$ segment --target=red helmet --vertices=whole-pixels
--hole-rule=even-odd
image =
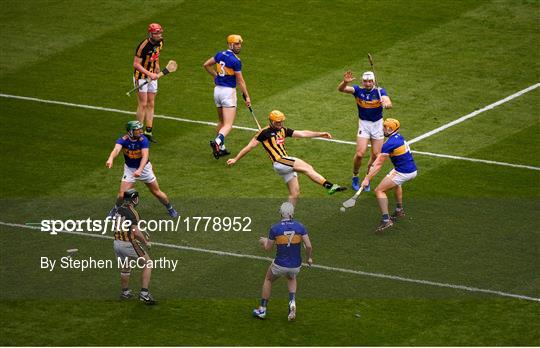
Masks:
[[[156,23],[150,23],[148,27],[148,32],[152,34],[163,32],[163,30],[160,24]]]

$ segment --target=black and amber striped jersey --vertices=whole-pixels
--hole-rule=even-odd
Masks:
[[[119,207],[115,216],[116,219],[115,224],[116,229],[114,235],[115,240],[129,241],[133,240],[132,226],[137,226],[138,222],[140,221],[140,217],[138,213],[132,205],[123,205]],[[122,226],[125,221],[130,221],[131,223],[130,227],[124,230]]]
[[[156,62],[159,58],[160,53],[163,47],[163,41],[154,44],[149,39],[145,39],[138,45],[135,51],[135,56],[142,59],[141,64],[145,69],[151,72],[155,72],[155,68]],[[134,70],[134,75],[135,79],[143,79],[147,78],[147,75],[135,69]]]
[[[269,126],[267,126],[258,132],[255,137],[263,146],[269,155],[270,159],[274,162],[279,161],[283,157],[288,157],[288,155],[285,146],[285,137],[292,137],[294,130],[289,128],[282,128],[278,130]]]

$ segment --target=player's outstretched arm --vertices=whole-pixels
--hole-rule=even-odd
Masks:
[[[112,168],[114,159],[117,157],[120,152],[122,148],[122,145],[118,144],[115,144],[115,146],[111,153],[110,153],[109,157],[106,162],[106,167],[108,168]]]
[[[350,83],[355,80],[355,79],[351,71],[347,71],[344,73],[344,77],[343,79],[338,86],[337,90],[344,93],[353,94],[355,92],[353,87],[347,85]]]
[[[259,144],[259,142],[256,138],[252,138],[251,140],[234,158],[227,160],[227,164],[231,166],[234,165],[234,164],[248,153]]]
[[[292,137],[301,138],[308,138],[319,137],[323,138],[332,139],[332,137],[330,133],[326,132],[318,132],[314,131],[306,130],[299,131],[295,130],[292,135]]]
[[[369,181],[374,177],[375,177],[382,167],[385,161],[388,156],[388,154],[380,153],[372,165],[370,169],[368,174],[365,177],[361,185],[364,187],[369,185]]]

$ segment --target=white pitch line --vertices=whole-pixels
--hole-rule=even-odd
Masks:
[[[498,165],[501,166],[505,166],[517,168],[527,169],[540,171],[540,167],[528,166],[529,165],[514,164],[503,162],[471,158],[457,156],[441,154],[412,150],[411,151],[412,153],[431,156],[436,157],[467,161]]]
[[[421,135],[407,142],[410,144],[412,144],[431,136],[440,132],[448,128],[458,124],[479,114],[492,109],[500,105],[518,97],[539,87],[540,87],[540,82],[530,86],[509,96],[473,112],[459,118],[442,126]]]
[[[111,112],[133,115],[135,115],[135,112],[111,108],[101,107],[82,104],[77,104],[59,101],[41,99],[37,98],[12,95],[0,93],[0,97],[11,99],[25,100],[49,104],[60,105],[79,108]],[[456,156],[451,155],[439,154],[429,152],[413,151],[410,152],[429,156],[474,162],[481,163],[492,164],[511,167],[536,170],[540,170],[540,167],[536,167],[524,165],[493,161]],[[206,125],[213,126],[217,126],[217,123],[213,122],[195,120],[158,114],[153,117],[182,122]],[[313,139],[319,140],[343,144],[356,145],[356,142],[335,139],[317,138]],[[238,129],[255,132],[259,131],[258,129],[233,125],[233,128]]]
[[[415,279],[398,276],[347,269],[316,264],[312,264],[311,268],[316,268],[324,270],[386,279],[425,285],[440,287],[449,288],[471,292],[487,293],[504,297],[509,297],[524,300],[540,302],[540,298],[536,298],[532,297],[493,290],[460,285]],[[272,258],[253,255],[236,253],[224,251],[215,250],[156,242],[152,242],[152,246],[159,246],[167,248],[192,251],[217,255],[222,256],[227,256],[252,259],[266,261],[272,261]],[[113,237],[99,234],[93,234],[73,231],[73,232],[64,231],[59,233],[70,234],[103,239],[113,240]],[[40,230],[40,227],[26,225],[14,223],[9,223],[0,221],[0,225],[30,229],[35,230]],[[303,266],[310,267],[304,263]],[[56,238],[54,236],[50,238]]]

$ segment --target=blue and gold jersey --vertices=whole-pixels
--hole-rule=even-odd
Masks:
[[[404,174],[411,173],[417,170],[417,168],[412,155],[410,151],[409,147],[404,138],[399,133],[395,133],[389,137],[387,141],[383,144],[382,148],[381,153],[388,154],[394,166],[396,171]]]
[[[383,109],[381,101],[379,97],[379,93],[375,87],[370,91],[366,90],[368,89],[361,88],[357,85],[353,85],[354,91],[354,95],[358,109],[358,114],[360,119],[373,122],[382,119],[383,115]],[[380,96],[387,96],[386,90],[380,87]]]
[[[124,156],[125,162],[128,167],[137,169],[140,165],[142,158],[142,149],[149,148],[149,142],[147,138],[142,134],[137,140],[131,140],[128,135],[124,135],[124,136],[117,139],[116,144],[122,145],[122,149]],[[148,159],[148,163],[150,162]]]
[[[230,49],[225,51],[220,51],[213,57],[216,62],[216,67],[217,75],[215,79],[215,85],[220,86],[235,88],[237,83],[236,79],[235,72],[241,72],[242,65],[240,60]]]
[[[276,264],[283,267],[293,268],[300,267],[302,263],[301,253],[302,237],[303,235],[307,235],[307,231],[302,224],[294,220],[284,220],[273,225],[269,232],[269,239],[274,241],[276,245],[276,256],[274,262]]]

